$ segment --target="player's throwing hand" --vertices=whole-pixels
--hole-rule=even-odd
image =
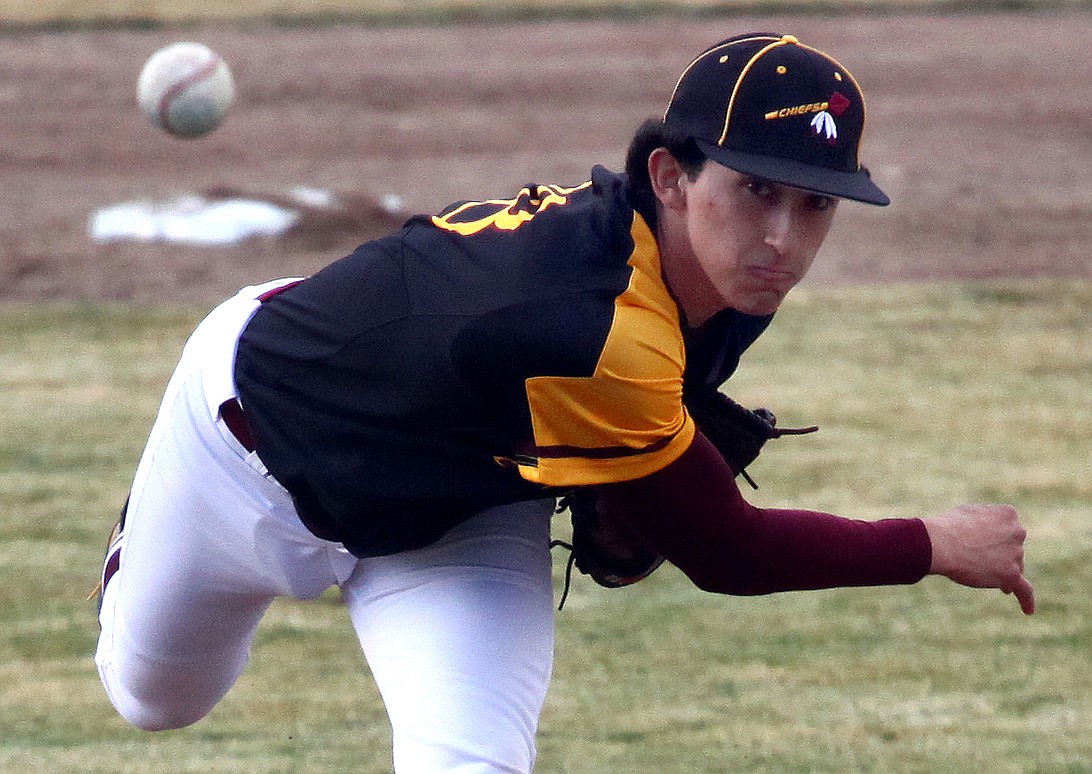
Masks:
[[[1025,614],[1033,614],[1035,606],[1033,587],[1024,574],[1024,544],[1027,534],[1014,508],[1008,505],[966,504],[924,520],[933,549],[930,573],[944,576],[966,586],[982,588],[997,588],[1008,594],[1014,594]]]

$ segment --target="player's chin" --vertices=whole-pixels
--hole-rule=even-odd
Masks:
[[[730,306],[734,309],[745,314],[760,316],[770,315],[777,311],[788,292],[789,288],[767,287],[747,289],[734,294],[730,301]]]

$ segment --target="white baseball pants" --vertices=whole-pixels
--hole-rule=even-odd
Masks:
[[[96,661],[109,698],[122,716],[141,729],[156,730],[182,727],[203,718],[228,691],[243,670],[262,615],[277,595],[312,599],[334,584],[340,587],[363,651],[381,692],[393,729],[395,770],[400,774],[530,772],[535,756],[535,732],[550,678],[553,652],[553,609],[548,532],[553,499],[491,509],[469,520],[427,549],[360,561],[338,545],[314,537],[298,520],[288,494],[232,435],[218,415],[218,407],[235,393],[231,375],[237,338],[258,305],[257,295],[284,282],[247,288],[214,310],[194,332],[172,377],[135,476],[125,524],[120,567],[103,593]]]

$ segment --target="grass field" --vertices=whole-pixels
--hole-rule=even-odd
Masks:
[[[819,423],[819,435],[773,442],[752,468],[758,504],[802,504],[868,518],[925,514],[965,500],[1009,501],[1020,507],[1030,531],[1028,572],[1040,595],[1038,615],[1024,619],[1012,598],[929,579],[911,588],[823,592],[745,599],[702,595],[669,567],[635,588],[608,592],[579,577],[558,622],[557,667],[541,730],[539,771],[584,774],[604,772],[957,772],[961,773],[1092,772],[1092,481],[1088,440],[1092,431],[1092,282],[1031,282],[800,290],[730,384],[743,403],[771,405],[786,424]],[[0,770],[36,772],[389,772],[387,720],[335,594],[309,604],[278,603],[263,624],[247,674],[211,716],[188,730],[151,735],[128,728],[108,707],[90,660],[97,631],[87,591],[94,585],[105,537],[121,502],[161,391],[185,336],[205,310],[107,305],[0,305],[0,471],[0,728]]]

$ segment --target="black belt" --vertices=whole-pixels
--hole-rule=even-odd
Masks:
[[[251,429],[238,399],[233,397],[221,404],[219,411],[220,415],[228,429],[240,444],[249,452],[255,452],[255,445]]]
[[[237,398],[233,397],[221,404],[219,412],[224,424],[240,444],[250,453],[256,452],[252,432],[242,407]],[[308,514],[306,509],[302,508],[293,494],[293,501],[296,506],[297,515],[308,530],[321,539],[333,542],[342,542],[337,532],[327,523],[327,519],[318,520],[315,516]]]
[[[221,404],[219,411],[221,417],[231,433],[248,452],[254,453],[256,448],[252,433],[241,405],[237,398],[233,397]],[[301,283],[304,280],[293,280],[283,285],[273,288],[258,296],[257,300],[263,304],[283,292]]]
[[[256,447],[253,434],[241,404],[235,396],[220,404],[219,414],[228,430],[248,453],[255,453]],[[324,523],[320,523],[313,517],[307,514],[300,507],[293,494],[293,501],[300,519],[309,531],[321,539],[334,542],[341,542],[334,530]],[[300,283],[302,279],[271,290],[258,297],[259,302],[264,303],[280,293]]]

